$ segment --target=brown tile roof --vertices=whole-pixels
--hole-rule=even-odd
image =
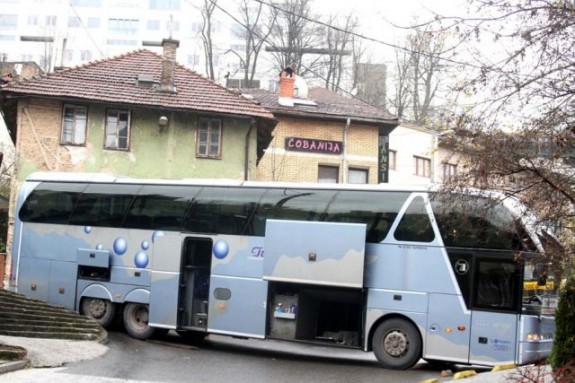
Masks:
[[[352,120],[378,124],[390,124],[396,126],[399,124],[398,118],[388,112],[383,108],[374,107],[362,101],[349,97],[345,97],[339,94],[324,88],[315,87],[309,89],[309,93],[306,100],[315,102],[316,106],[302,105],[297,104],[292,107],[283,106],[279,105],[277,93],[259,89],[253,89],[245,90],[244,94],[250,95],[263,106],[270,110],[276,115],[286,115],[299,116],[311,118],[331,119],[344,120],[350,117]]]
[[[19,94],[76,99],[88,102],[99,102],[125,104],[149,107],[183,110],[191,110],[274,119],[273,115],[264,108],[251,100],[246,99],[181,65],[175,66],[174,83],[178,93],[159,92],[152,84],[137,83],[139,74],[151,75],[154,81],[159,84],[162,68],[162,56],[143,48],[120,56],[93,62],[82,66],[62,70],[28,80],[16,81],[1,88],[3,94]]]

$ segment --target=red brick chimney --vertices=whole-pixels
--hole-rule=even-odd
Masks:
[[[291,67],[287,67],[280,73],[279,84],[279,94],[278,103],[283,106],[294,106],[293,100],[295,93],[295,85],[296,75]]]
[[[176,64],[176,51],[179,46],[179,41],[170,39],[163,39],[162,42],[163,49],[162,64],[162,71],[160,83],[160,91],[167,92],[176,93],[177,91],[174,84],[174,72]]]

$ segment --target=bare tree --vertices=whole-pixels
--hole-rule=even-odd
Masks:
[[[306,53],[314,53],[308,49],[311,48],[317,43],[322,28],[312,21],[317,19],[317,16],[312,14],[310,7],[310,0],[285,0],[272,2],[272,13],[271,17],[276,20],[270,35],[270,46],[265,49],[271,52],[280,68],[285,68],[289,66],[297,73],[303,76],[309,69],[312,65],[303,65],[303,55]]]
[[[404,48],[396,51],[396,61],[395,68],[396,72],[394,78],[395,90],[392,102],[399,117],[406,115],[410,118],[421,123],[427,123],[432,113],[433,102],[438,90],[443,73],[442,61],[444,57],[445,39],[444,33],[433,30],[431,24],[414,26],[413,34],[407,37]]]
[[[575,9],[572,1],[551,1],[543,0],[521,1],[496,0],[487,2],[475,1],[478,6],[474,19],[452,19],[454,31],[471,43],[489,44],[490,50],[475,49],[473,59],[465,69],[476,74],[460,88],[473,102],[451,116],[450,125],[456,133],[448,138],[448,146],[458,154],[467,159],[450,186],[459,187],[470,184],[482,188],[497,189],[508,195],[517,196],[538,213],[542,227],[550,228],[568,244],[566,251],[572,247],[575,228],[575,84],[572,80],[575,74],[575,57],[573,53],[575,42]],[[562,254],[558,262],[569,263],[571,258]]]
[[[217,5],[217,0],[204,0],[204,3],[201,12],[203,23],[201,34],[202,41],[204,49],[206,72],[207,77],[213,80],[215,79],[214,67],[213,62],[213,43],[212,39],[213,19],[213,14],[215,9]]]
[[[328,28],[325,38],[325,43],[327,50],[327,58],[324,65],[326,69],[325,82],[325,88],[335,91],[340,89],[341,80],[345,70],[344,61],[344,56],[352,55],[350,48],[353,43],[353,33],[358,29],[358,21],[354,14],[350,13],[343,17],[343,23],[339,24],[338,17],[334,15],[329,16],[327,24],[334,28]]]
[[[245,43],[245,47],[244,58],[241,58],[244,71],[244,79],[245,83],[248,88],[252,87],[256,72],[259,55],[263,45],[269,37],[276,23],[277,13],[273,12],[269,15],[265,21],[266,16],[264,13],[263,3],[259,3],[254,7],[249,6],[252,2],[249,0],[241,0],[239,7],[242,22],[245,29],[244,33]]]

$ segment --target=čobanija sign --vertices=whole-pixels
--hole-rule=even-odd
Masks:
[[[311,139],[306,138],[290,137],[285,137],[285,150],[310,152],[332,154],[341,154],[343,150],[343,142],[339,141],[334,141]]]

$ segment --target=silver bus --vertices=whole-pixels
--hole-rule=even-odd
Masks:
[[[552,290],[552,276],[545,274],[545,283],[533,283],[547,263],[543,255],[546,238],[534,229],[528,214],[516,200],[478,192],[447,195],[426,188],[412,189],[383,185],[291,184],[224,181],[131,179],[102,174],[72,173],[34,173],[20,186],[14,227],[11,287],[24,295],[76,310],[108,326],[116,315],[122,317],[126,332],[140,340],[171,329],[191,338],[202,338],[209,334],[303,342],[373,351],[383,368],[407,369],[420,360],[486,365],[531,363],[546,357],[551,350],[556,300]]]

